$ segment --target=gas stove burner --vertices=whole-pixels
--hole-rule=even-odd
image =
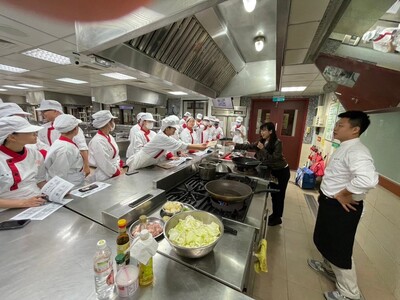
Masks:
[[[237,173],[251,176],[257,176],[258,172],[257,172],[256,168],[249,168],[237,167],[235,166],[233,171]]]
[[[207,181],[201,180],[199,174],[197,173],[178,186],[169,191],[166,195],[167,201],[177,201],[191,205],[198,210],[203,210],[228,219],[244,222],[248,210],[252,200],[252,195],[241,202],[231,202],[217,201],[212,199],[204,187]],[[236,174],[230,173],[220,176],[217,175],[216,179],[221,179],[238,181],[249,185],[252,189],[254,191],[257,185],[257,180],[252,179],[244,174]]]
[[[244,202],[227,202],[215,200],[211,198],[211,204],[212,206],[220,211],[228,212],[232,212],[241,210],[244,206]]]

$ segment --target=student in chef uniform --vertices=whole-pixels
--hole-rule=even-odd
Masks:
[[[56,130],[62,134],[51,146],[48,152],[45,160],[45,164],[47,175],[47,179],[49,180],[55,176],[57,176],[74,184],[75,185],[80,185],[84,183],[83,164],[83,160],[77,144],[74,143],[73,138],[78,134],[79,130],[78,124],[82,122],[82,121],[69,114],[62,114],[55,118],[53,125]]]
[[[186,128],[184,128],[180,135],[180,140],[188,144],[198,144],[197,134],[195,133],[193,129],[195,124],[195,119],[191,116],[187,118],[186,123],[187,124]],[[196,152],[196,150],[190,150],[187,152],[192,153]]]
[[[214,125],[216,118],[213,116],[208,117],[210,118],[209,133],[209,141],[215,141],[216,139],[216,127],[215,129]]]
[[[186,122],[188,118],[192,116],[190,112],[185,112],[184,116],[183,117],[179,122],[179,125],[180,127],[177,133],[178,133],[179,136],[180,134],[185,127],[186,129]]]
[[[129,157],[136,154],[143,146],[156,136],[156,133],[152,130],[156,121],[151,113],[144,113],[141,117],[141,125],[139,131],[135,132],[135,136],[133,139],[133,144],[130,144],[127,151],[127,157]]]
[[[209,124],[210,126],[210,120],[208,116],[206,116],[203,118],[203,122],[202,122],[204,127],[201,131],[200,139],[199,142],[202,143],[206,143],[211,140],[210,137]]]
[[[243,119],[243,118],[239,116],[239,117],[236,118],[236,124],[233,125],[230,132],[233,137],[233,140],[231,140],[235,143],[244,143],[244,142],[246,138],[246,128],[242,125]]]
[[[316,246],[323,257],[324,261],[309,259],[308,264],[313,269],[324,274],[336,283],[336,290],[332,292],[325,292],[324,295],[327,300],[362,299],[357,282],[356,270],[352,256],[354,241],[358,224],[363,210],[363,202],[368,191],[377,185],[379,178],[374,166],[373,159],[367,147],[361,143],[359,137],[368,127],[370,123],[368,115],[360,111],[347,111],[338,115],[339,119],[334,129],[334,138],[341,142],[340,147],[332,154],[328,164],[320,187],[319,204],[313,239]]]
[[[31,125],[26,119],[19,116],[12,116],[0,118],[0,208],[18,208],[38,206],[43,204],[46,201],[40,197],[41,194],[40,189],[45,184],[46,175],[42,156],[35,147],[29,147],[30,144],[35,144],[37,139],[37,132],[44,128],[39,126]]]
[[[110,134],[115,128],[114,117],[109,110],[101,110],[92,115],[93,120],[92,125],[99,130],[89,143],[89,164],[96,167],[94,174],[89,176],[89,181],[93,182],[96,181],[104,181],[110,178],[115,177],[121,174],[122,161],[120,159],[118,146],[114,138]]]
[[[202,122],[203,116],[201,113],[198,113],[196,116],[196,122],[194,126],[194,130],[196,133],[198,141],[202,140],[201,139],[201,135],[203,130],[204,130],[204,126]]]
[[[0,118],[4,117],[13,116],[19,116],[25,118],[26,118],[31,115],[31,114],[24,111],[22,109],[20,106],[14,103],[0,103]],[[40,139],[37,139],[36,147],[43,156],[45,158],[47,151],[45,150],[46,146],[43,142],[40,141]]]
[[[160,161],[165,160],[165,153],[169,151],[176,151],[189,149],[190,150],[205,150],[208,146],[205,144],[188,144],[182,141],[178,141],[171,137],[174,135],[175,131],[179,129],[179,119],[175,116],[169,116],[162,120],[162,124],[160,132],[149,142],[136,154],[128,158],[127,163],[130,169],[138,169],[142,168],[159,163]]]
[[[44,119],[48,122],[42,126],[46,129],[39,132],[38,137],[40,141],[47,145],[45,150],[49,151],[48,150],[53,143],[60,137],[60,133],[54,128],[53,123],[56,117],[64,113],[61,104],[54,100],[43,100],[40,105],[41,106],[35,110],[41,111]],[[82,129],[78,128],[78,133],[73,139],[74,142],[78,147],[82,156],[84,164],[84,168],[83,169],[85,177],[90,174],[90,170],[88,156],[88,149],[85,137],[83,133]]]
[[[214,123],[215,131],[215,138],[216,140],[220,140],[220,139],[224,138],[224,135],[222,127],[220,125],[220,121],[219,119],[215,119]]]
[[[131,129],[130,130],[129,136],[130,144],[134,145],[133,144],[133,140],[135,135],[135,133],[139,131],[141,127],[141,118],[145,113],[143,112],[141,112],[136,115],[137,124],[133,125]],[[128,153],[127,156],[128,158]]]

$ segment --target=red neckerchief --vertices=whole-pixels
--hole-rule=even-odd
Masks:
[[[182,127],[185,128],[187,128],[187,124],[185,123],[183,123]]]
[[[64,141],[70,143],[74,145],[78,148],[78,147],[73,140],[70,139],[64,136],[60,136],[59,139],[59,140]]]
[[[140,130],[144,132],[144,136],[145,136],[147,142],[151,141],[150,140],[148,136],[150,134],[150,130],[147,130],[147,131],[141,126],[140,125]]]
[[[236,125],[236,128],[240,128],[241,127],[241,123],[240,125]]]
[[[12,173],[13,180],[14,184],[10,187],[10,191],[16,190],[18,189],[18,185],[22,180],[21,176],[17,167],[15,164],[19,162],[24,160],[26,157],[28,152],[26,148],[24,146],[23,150],[23,154],[20,154],[13,151],[9,149],[3,145],[0,146],[0,151],[1,151],[12,158],[7,159],[6,162]]]
[[[55,128],[53,127],[53,123],[51,123],[51,125],[47,130],[47,138],[50,146],[52,145],[51,134],[51,133]]]
[[[97,133],[102,136],[105,137],[108,142],[111,146],[113,150],[113,157],[111,158],[115,158],[117,152],[115,147],[114,146],[111,142],[111,139],[109,135],[106,136],[101,130],[97,130],[99,131]]]

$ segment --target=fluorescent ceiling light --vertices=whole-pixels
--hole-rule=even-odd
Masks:
[[[133,80],[138,78],[136,78],[131,76],[116,72],[112,73],[107,73],[101,74],[101,75],[116,79],[121,80]]]
[[[47,61],[58,64],[64,65],[71,64],[70,58],[48,51],[38,48],[36,49],[31,50],[24,52],[22,52],[22,54],[39,59]]]
[[[281,90],[283,92],[292,92],[303,91],[308,87],[304,86],[298,86],[294,87],[282,87]]]
[[[43,86],[31,84],[18,84],[18,85],[30,88],[42,88]]]
[[[4,89],[0,88],[0,91],[7,91],[7,89]]]
[[[254,10],[256,6],[257,1],[255,0],[243,0],[243,4],[246,11],[250,13],[250,12],[254,11]]]
[[[29,88],[19,86],[7,85],[3,85],[3,87],[14,89],[27,89]]]
[[[257,36],[254,40],[255,44],[255,48],[257,52],[260,52],[264,47],[265,37],[263,36]]]
[[[60,79],[56,79],[56,80],[69,83],[78,84],[82,84],[87,83],[89,82],[84,81],[71,78],[58,78]]]
[[[170,92],[167,92],[173,95],[189,95],[187,93],[179,91],[174,91]]]
[[[29,70],[21,68],[11,66],[0,64],[0,70],[11,72],[18,73],[28,72]]]

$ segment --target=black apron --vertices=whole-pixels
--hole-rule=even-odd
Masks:
[[[313,238],[316,246],[320,252],[329,262],[342,269],[351,269],[352,265],[351,256],[352,258],[353,247],[356,231],[363,209],[363,201],[358,201],[359,205],[354,205],[357,211],[350,210],[350,212],[345,211],[340,202],[335,199],[327,197],[321,193],[318,199],[319,207]]]

